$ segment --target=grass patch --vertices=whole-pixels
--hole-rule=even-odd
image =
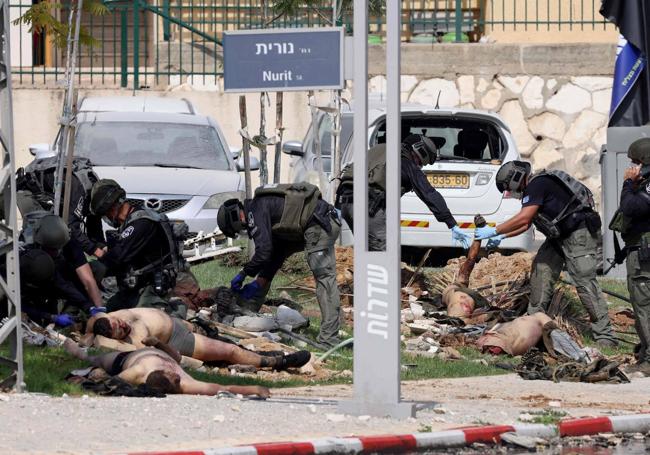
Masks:
[[[620,279],[600,278],[598,279],[603,290],[610,291],[621,295],[629,299],[629,293],[627,287],[627,281]],[[611,303],[614,308],[624,307],[628,308],[632,306],[630,303],[615,297],[606,294],[607,300]]]
[[[80,386],[68,383],[64,379],[71,370],[88,367],[84,362],[71,356],[61,348],[43,347],[24,344],[24,358],[25,380],[29,392],[45,393],[56,396],[60,396],[64,394],[73,395],[80,395],[87,393]],[[9,370],[5,367],[0,366],[0,375],[9,375]],[[8,350],[5,346],[0,351],[4,355],[8,355]]]
[[[546,425],[556,425],[561,420],[568,415],[565,411],[552,409],[544,409],[546,410],[530,412],[533,417],[530,421],[527,421],[527,423],[541,424]]]

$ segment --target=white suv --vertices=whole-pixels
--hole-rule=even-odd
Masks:
[[[482,111],[459,109],[438,109],[422,105],[402,104],[402,137],[412,134],[423,134],[432,139],[440,148],[440,157],[436,163],[423,169],[431,183],[442,195],[452,213],[461,227],[472,233],[474,216],[481,213],[490,225],[500,224],[520,211],[521,207],[520,201],[498,191],[495,184],[496,173],[503,162],[521,159],[508,126],[495,114]],[[424,204],[413,192],[404,195],[401,200],[402,246],[431,247],[453,247],[449,230],[443,223],[439,223]],[[305,180],[317,183],[313,145],[313,131],[319,131],[325,170],[329,173],[329,146],[331,131],[331,123],[327,115],[319,115],[317,129],[312,125],[302,146],[299,142],[290,142],[284,145],[285,153],[299,157],[292,164],[294,181]],[[371,105],[369,112],[368,147],[385,142],[386,126],[386,112],[383,106]],[[343,153],[342,159],[343,165],[352,161],[353,155],[351,135],[352,111],[348,110],[343,115],[341,138]],[[520,236],[504,240],[499,247],[504,250],[533,250],[534,233],[532,229]],[[329,188],[323,188],[323,193],[328,194]]]

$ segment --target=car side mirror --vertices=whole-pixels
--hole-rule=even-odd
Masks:
[[[35,157],[51,154],[52,150],[50,144],[46,143],[37,143],[35,144],[31,144],[28,146],[30,154]]]
[[[250,156],[250,170],[252,171],[256,171],[260,169],[260,164],[259,160],[255,157],[254,156]],[[237,169],[240,172],[244,172],[245,170],[244,158],[243,155],[236,161]]]
[[[234,160],[237,160],[239,157],[242,151],[241,147],[231,146],[230,147],[230,153]]]
[[[283,143],[282,148],[283,153],[292,156],[296,156],[300,157],[304,156],[303,145],[302,147],[302,142],[298,141],[288,141]]]

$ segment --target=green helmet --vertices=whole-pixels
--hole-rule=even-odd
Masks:
[[[497,172],[496,179],[496,183],[498,190],[502,193],[506,191],[514,193],[519,193],[523,191],[523,185],[525,178],[529,176],[531,172],[531,164],[527,162],[514,160],[506,163],[501,166]]]
[[[101,216],[106,215],[113,206],[117,203],[123,203],[126,199],[126,192],[117,182],[111,179],[100,179],[92,188],[91,193],[90,210],[95,215]]]
[[[219,209],[217,216],[217,221],[219,229],[228,237],[235,238],[239,232],[245,228],[245,224],[241,221],[240,212],[244,207],[239,199],[234,198],[226,201],[223,204]]]
[[[50,214],[40,219],[35,226],[33,236],[34,242],[44,247],[59,250],[69,242],[70,238],[70,231],[63,219],[58,216]]]
[[[438,148],[434,142],[429,138],[423,135],[411,134],[402,141],[402,146],[413,153],[417,156],[422,166],[434,164],[436,162],[438,155]]]
[[[650,138],[640,138],[633,142],[630,146],[627,154],[630,159],[634,161],[638,161],[644,165],[650,165]]]
[[[32,287],[40,287],[47,284],[53,280],[55,273],[55,265],[51,256],[43,250],[36,248],[31,248],[21,253],[19,258],[20,274],[21,282]]]

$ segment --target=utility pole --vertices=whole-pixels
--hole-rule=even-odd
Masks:
[[[9,353],[0,355],[0,364],[9,368],[10,372],[7,377],[0,377],[0,389],[13,387],[18,393],[24,389],[22,330],[20,284],[18,257],[18,246],[15,161],[14,148],[11,69],[9,15],[9,0],[0,0],[0,147],[2,155],[2,166],[1,175],[3,184],[0,188],[3,203],[0,218],[0,259],[4,259],[6,266],[6,274],[0,278],[0,295],[6,299],[8,311],[8,317],[0,321],[0,345],[8,341]]]

